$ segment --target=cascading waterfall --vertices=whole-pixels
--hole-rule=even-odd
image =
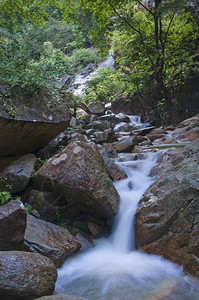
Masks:
[[[162,257],[143,253],[134,249],[133,224],[133,220],[137,205],[145,190],[149,187],[153,179],[149,177],[150,171],[156,162],[157,153],[148,153],[143,160],[139,159],[135,161],[133,159],[133,154],[122,154],[120,158],[123,162],[117,162],[119,166],[126,171],[128,178],[114,183],[120,195],[121,201],[118,215],[115,220],[115,223],[112,235],[107,239],[97,240],[94,248],[85,253],[76,256],[68,260],[58,272],[58,279],[56,285],[55,294],[66,294],[84,297],[89,300],[122,300],[148,300],[162,299],[179,300],[194,300],[198,299],[199,289],[195,281],[184,275],[181,267],[163,259]]]
[[[55,289],[55,294],[62,295],[66,294],[84,297],[89,300],[198,300],[199,290],[198,283],[183,273],[182,267],[165,260],[161,256],[149,255],[140,251],[136,251],[134,247],[134,233],[133,222],[138,203],[146,189],[150,186],[153,180],[149,175],[151,170],[156,163],[158,153],[143,153],[143,159],[134,160],[134,154],[120,154],[119,159],[115,162],[129,175],[126,179],[116,182],[115,186],[120,195],[120,204],[119,211],[114,223],[112,235],[107,239],[95,240],[95,247],[84,253],[76,256],[67,260],[63,266],[58,271],[58,278]],[[76,78],[74,84],[79,85],[77,89],[71,91],[79,97],[83,96],[86,85],[86,81],[96,74],[96,71],[86,76],[79,74]],[[130,119],[130,125],[141,128],[150,124],[142,124],[139,116],[128,116]],[[100,65],[101,68],[109,66],[113,66],[114,60],[110,55],[105,62]],[[125,124],[119,123],[118,127]]]
[[[107,68],[105,67],[113,68],[114,63],[114,59],[111,52],[110,52],[109,56],[106,59],[106,60],[100,63],[98,68],[93,72],[89,73],[91,74],[86,75],[82,73],[78,74],[75,78],[71,85],[71,86],[68,90],[76,96],[80,98],[82,98],[85,93],[86,86],[86,82],[88,82],[93,76],[97,75],[99,70],[102,69]]]

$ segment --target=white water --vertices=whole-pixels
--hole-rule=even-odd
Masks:
[[[69,294],[84,297],[90,300],[129,300],[152,300],[156,299],[179,300],[198,300],[199,288],[195,282],[183,274],[182,268],[158,256],[145,254],[134,249],[133,220],[137,205],[142,195],[152,182],[152,180],[149,176],[151,168],[155,165],[157,153],[148,153],[146,160],[141,160],[133,161],[131,154],[121,155],[128,158],[128,161],[117,163],[128,173],[128,178],[118,182],[115,185],[120,195],[121,201],[118,215],[116,218],[113,232],[110,238],[96,241],[96,246],[92,249],[67,261],[62,268],[58,270],[58,279],[56,285],[55,294]]]
[[[132,115],[126,115],[130,120],[130,122],[129,123],[123,122],[121,122],[115,125],[114,130],[115,131],[117,131],[119,128],[124,127],[130,125],[135,128],[142,128],[146,127],[150,125],[149,123],[143,123],[141,122],[141,118],[140,116]],[[121,114],[117,114],[120,115],[124,115],[123,113],[119,113]]]
[[[81,73],[77,75],[71,85],[71,88],[68,90],[76,96],[80,98],[82,98],[85,93],[86,86],[86,82],[90,80],[93,76],[97,75],[97,74],[99,70],[107,67],[112,68],[113,68],[114,63],[114,59],[111,53],[110,54],[106,59],[106,60],[100,63],[98,68],[93,72],[87,75]]]

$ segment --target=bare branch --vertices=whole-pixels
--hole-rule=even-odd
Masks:
[[[164,46],[166,44],[169,31],[173,20],[175,15],[175,11],[172,16],[169,24],[165,35]]]
[[[154,13],[146,6],[140,1],[139,0],[135,0],[144,8],[153,16],[154,16]]]

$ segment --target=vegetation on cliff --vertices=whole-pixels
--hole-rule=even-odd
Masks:
[[[71,1],[48,0],[44,1],[15,1],[5,0],[0,3],[1,14],[0,63],[1,83],[17,86],[35,91],[45,86],[53,92],[57,89],[53,83],[64,74],[72,75],[84,68],[89,62],[99,62],[98,53],[85,49],[93,45],[100,49],[104,56],[110,48],[114,51],[116,71],[107,71],[100,75],[89,84],[85,101],[94,100],[104,100],[109,101],[117,94],[137,93],[141,99],[149,99],[169,123],[173,105],[185,80],[198,74],[198,26],[191,14],[186,9],[186,1],[164,1],[160,0],[150,1],[142,1],[137,0],[127,1],[87,1],[83,0]]]

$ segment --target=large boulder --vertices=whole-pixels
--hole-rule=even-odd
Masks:
[[[105,103],[101,101],[94,101],[96,102],[92,102],[88,104],[88,106],[90,110],[91,114],[97,115],[99,116],[104,115],[105,111]]]
[[[103,158],[106,166],[107,171],[109,174],[110,178],[114,181],[122,180],[123,179],[127,178],[127,175],[122,169],[121,170],[117,164],[115,164],[113,160],[104,156]]]
[[[36,218],[28,214],[27,219],[27,223],[24,240],[25,245],[27,250],[32,252],[39,253],[50,258],[54,263],[57,267],[61,267],[65,260],[69,256],[79,249],[81,245],[70,233],[67,229],[53,224]]]
[[[8,250],[21,250],[23,247],[25,230],[26,226],[26,219],[27,215],[23,205],[21,201],[17,200],[11,202],[0,207],[0,229],[1,227],[0,234],[0,249],[1,251]]]
[[[67,131],[66,131],[59,133],[57,136],[44,147],[41,149],[36,153],[39,158],[44,159],[42,160],[48,159],[53,156],[56,152],[58,150],[62,147],[67,145],[68,144],[68,140]]]
[[[115,215],[117,212],[119,200],[119,196],[106,170],[104,162],[98,151],[97,147],[94,143],[72,142],[67,146],[58,154],[49,159],[36,173],[33,179],[33,186],[38,189],[43,189],[47,191],[56,191],[57,195],[62,193],[65,198],[65,203],[69,206],[75,205],[85,212],[101,217],[109,218]]]
[[[147,191],[144,195],[140,203],[135,220],[135,233],[136,247],[150,253],[162,255],[167,259],[184,266],[184,270],[195,276],[199,276],[199,262],[198,258],[199,254],[198,250],[199,222],[199,171],[198,164],[199,138],[188,145],[171,159],[168,164],[162,163],[164,170],[157,174],[158,179]]]
[[[115,144],[115,149],[118,153],[125,152],[131,152],[134,147],[134,146],[138,144],[137,139],[133,136],[129,136],[127,137],[122,138],[117,142]]]
[[[53,293],[54,288],[57,276],[57,272],[55,267],[53,263],[50,259],[39,254],[32,253],[28,253],[23,251],[1,251],[0,254],[0,299],[13,300],[31,300],[41,296],[50,295]]]
[[[27,187],[30,181],[30,179],[34,171],[34,166],[36,158],[37,157],[33,154],[27,154],[14,161],[6,168],[0,173],[0,190],[9,192],[14,193],[22,191]]]
[[[107,129],[103,131],[98,131],[94,132],[95,142],[98,143],[103,143],[107,142],[106,143],[110,142],[110,141],[113,136],[113,132],[111,128],[110,128],[108,129]]]
[[[23,92],[19,87],[12,90],[9,100],[6,97],[6,105],[2,105],[5,103],[0,104],[0,137],[1,141],[0,146],[0,156],[19,155],[30,153],[44,146],[56,136],[67,128],[70,120],[70,113],[66,105],[53,99],[45,90],[37,94],[30,94]],[[0,92],[6,95],[5,89],[0,85]]]

